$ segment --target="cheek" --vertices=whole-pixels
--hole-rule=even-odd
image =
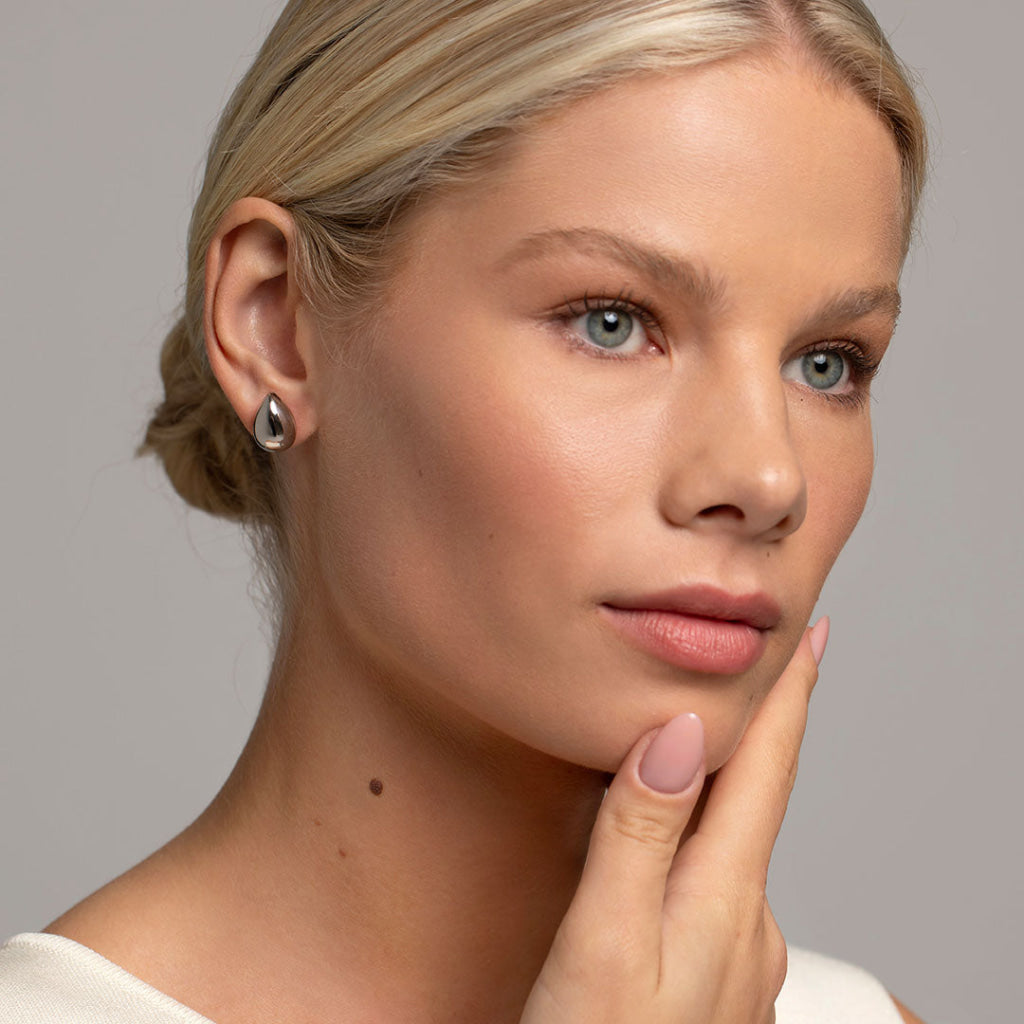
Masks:
[[[437,664],[443,658],[484,659],[482,638],[491,637],[507,657],[531,632],[524,624],[539,615],[571,577],[571,558],[581,525],[600,515],[602,497],[592,481],[603,479],[601,446],[586,445],[553,396],[559,391],[525,360],[530,375],[487,354],[494,342],[485,331],[465,330],[466,343],[437,327],[431,335],[390,337],[351,380],[339,380],[332,396],[322,459],[328,483],[319,507],[328,509],[329,531],[321,538],[319,565],[334,567],[336,603],[366,638],[372,635],[411,666],[415,660],[450,677],[454,666]]]
[[[376,508],[373,522],[390,524],[375,531],[382,547],[421,548],[426,561],[471,567],[473,558],[486,557],[499,575],[543,558],[568,559],[567,540],[586,534],[636,496],[643,470],[640,458],[623,456],[624,434],[634,448],[645,449],[643,424],[609,414],[607,377],[596,383],[546,338],[516,326],[496,331],[496,316],[478,323],[473,311],[463,311],[459,319],[433,320],[420,336],[398,331],[384,343],[338,410],[336,432],[365,454],[358,474],[370,484],[367,500]],[[349,513],[366,520],[359,507]],[[339,450],[340,461],[351,458]]]
[[[794,537],[804,552],[805,573],[817,577],[817,587],[811,589],[812,603],[832,566],[860,518],[869,494],[874,465],[874,447],[869,408],[839,411],[816,407],[808,402],[802,403],[792,418],[794,437],[806,478],[808,503],[806,520]]]
[[[860,432],[857,443],[835,450],[831,458],[819,457],[812,460],[808,468],[808,507],[813,519],[808,525],[814,533],[822,564],[822,582],[860,519],[870,490],[874,461],[870,427]]]

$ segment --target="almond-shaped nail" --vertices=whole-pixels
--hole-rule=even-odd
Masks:
[[[810,644],[813,655],[817,664],[820,665],[825,651],[828,639],[830,626],[830,620],[828,616],[823,616],[812,628],[810,632]]]
[[[689,713],[680,715],[666,723],[646,751],[639,766],[639,777],[649,788],[662,793],[679,793],[687,789],[699,770],[704,757],[704,736],[702,722],[696,714]]]

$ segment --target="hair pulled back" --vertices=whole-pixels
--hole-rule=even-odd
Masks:
[[[205,254],[221,219],[233,202],[252,194],[288,208],[296,223],[296,282],[305,300],[323,314],[367,310],[385,273],[389,228],[412,200],[456,182],[479,167],[523,122],[632,73],[698,65],[752,50],[794,44],[820,67],[828,78],[864,96],[891,130],[900,154],[904,182],[905,240],[909,239],[926,165],[924,123],[906,73],[862,0],[290,0],[231,99],[215,132],[189,232],[187,281],[183,313],[164,343],[160,365],[166,396],[153,415],[140,450],[157,453],[180,496],[198,509],[244,522],[255,532],[260,553],[278,583],[287,575],[286,545],[271,457],[259,450],[225,398],[208,364],[203,333]]]

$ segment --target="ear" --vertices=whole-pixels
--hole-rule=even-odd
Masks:
[[[204,323],[207,354],[213,372],[247,431],[251,431],[258,408],[267,394],[274,392],[288,408],[296,424],[296,444],[307,438],[317,427],[307,376],[309,336],[300,327],[300,300],[294,273],[295,230],[292,216],[280,206],[259,198],[248,197],[234,203],[223,216],[207,250]]]

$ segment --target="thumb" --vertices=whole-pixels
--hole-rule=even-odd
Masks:
[[[639,953],[645,953],[656,971],[661,944],[662,914],[667,879],[681,837],[701,793],[704,779],[704,741],[702,721],[694,714],[682,714],[640,740],[628,754],[610,786],[596,820],[581,881],[563,925],[570,940],[611,927],[618,941]]]

